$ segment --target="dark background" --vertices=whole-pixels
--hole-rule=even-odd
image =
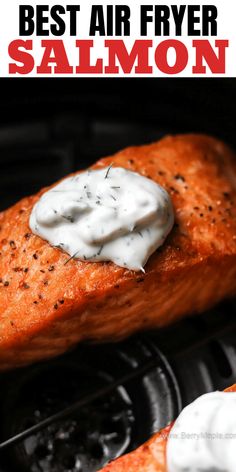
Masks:
[[[68,172],[85,167],[97,159],[130,145],[146,143],[157,139],[165,133],[192,132],[203,132],[218,136],[236,148],[235,116],[236,90],[236,79],[86,79],[20,79],[2,79],[0,85],[0,180],[1,192],[0,209],[5,208],[23,196],[33,193],[43,186],[53,182]]]
[[[148,333],[118,344],[96,347],[80,345],[78,349],[58,359],[0,376],[0,442],[71,404],[91,388],[95,391],[107,382],[126,374],[134,367],[142,366],[151,359],[155,359],[158,366],[140,379],[127,383],[124,387],[129,403],[125,404],[120,396],[120,389],[96,403],[80,409],[72,418],[58,423],[32,437],[0,455],[0,472],[43,470],[61,472],[80,470],[75,466],[78,456],[82,463],[84,472],[95,470],[121,451],[133,449],[150,437],[152,433],[177,416],[182,403],[187,404],[202,393],[224,388],[236,381],[236,331],[235,302],[225,302],[210,313],[187,319],[165,331]],[[1,194],[0,207],[4,208],[23,196],[31,193],[71,171],[88,165],[100,157],[129,145],[145,143],[157,139],[166,133],[189,132],[203,132],[218,136],[236,148],[235,117],[236,80],[220,79],[131,79],[49,79],[1,79],[0,84],[0,176]],[[159,360],[159,348],[164,353]]]

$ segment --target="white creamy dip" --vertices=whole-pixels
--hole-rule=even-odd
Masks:
[[[213,392],[202,396],[186,407],[180,414],[171,431],[167,446],[167,468],[168,472],[236,472],[236,393],[232,392]]]
[[[53,245],[62,249],[72,257],[85,261],[112,261],[119,266],[137,271],[142,270],[151,254],[161,245],[172,228],[174,221],[174,216],[171,200],[167,192],[159,185],[153,181],[134,172],[121,168],[111,166],[103,169],[86,171],[66,179],[43,194],[33,208],[30,218],[30,227],[33,232]]]

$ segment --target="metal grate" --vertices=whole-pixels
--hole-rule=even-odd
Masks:
[[[170,328],[136,337],[116,345],[94,346],[81,345],[76,350],[55,360],[2,375],[0,379],[1,428],[0,433],[0,470],[5,472],[19,470],[26,472],[32,471],[51,472],[57,471],[94,472],[111,459],[138,446],[150,437],[156,431],[175,418],[183,405],[187,404],[202,393],[216,389],[223,389],[236,380],[236,333],[235,302],[227,302],[206,314],[187,319]]]
[[[147,340],[137,338],[130,342],[104,346],[81,346],[75,351],[56,360],[6,374],[1,376],[1,399],[0,464],[1,470],[48,471],[96,471],[105,463],[145,441],[151,434],[177,415],[181,407],[180,395],[177,382],[167,359]]]
[[[115,345],[97,346],[83,346],[55,360],[0,375],[0,472],[94,472],[110,460],[135,448],[176,417],[181,407],[204,392],[224,388],[236,380],[236,330],[235,303],[227,302],[207,314],[188,319],[168,329],[139,336]],[[230,82],[195,82],[190,84],[185,81],[137,81],[96,81],[96,89],[91,81],[55,81],[37,81],[37,87],[19,81],[9,95],[1,87],[0,93],[2,113],[0,119],[0,160],[1,210],[27,194],[33,193],[70,172],[87,166],[100,157],[114,152],[126,146],[146,143],[158,139],[165,133],[193,131],[213,133],[236,145],[234,129],[234,107],[235,85]]]

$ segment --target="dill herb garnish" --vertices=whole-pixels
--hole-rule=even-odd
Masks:
[[[74,218],[71,216],[69,216],[61,215],[62,218],[67,219],[65,220],[72,222],[70,223],[74,223]]]
[[[57,243],[59,244],[52,246],[59,249],[60,249],[66,244],[63,243]]]
[[[105,179],[107,179],[110,171],[113,165],[113,163],[111,164],[110,165],[107,170],[105,175]]]
[[[79,250],[75,252],[70,258],[65,261],[64,265],[65,265],[73,259],[74,259],[79,252],[81,250]]]

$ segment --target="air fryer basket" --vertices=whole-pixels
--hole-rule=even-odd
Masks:
[[[170,328],[156,332],[143,333],[119,343],[102,345],[83,345],[59,358],[0,375],[0,472],[94,472],[110,460],[133,449],[146,440],[156,431],[174,419],[182,407],[204,392],[224,388],[236,380],[236,307],[234,301],[226,301],[208,313],[195,317],[190,317]],[[0,92],[2,114],[0,118],[1,209],[72,171],[87,166],[98,158],[112,153],[126,146],[145,143],[156,140],[166,134],[181,132],[202,132],[214,134],[235,146],[234,109],[235,86],[231,80],[138,80],[38,80],[29,80],[4,84]]]

